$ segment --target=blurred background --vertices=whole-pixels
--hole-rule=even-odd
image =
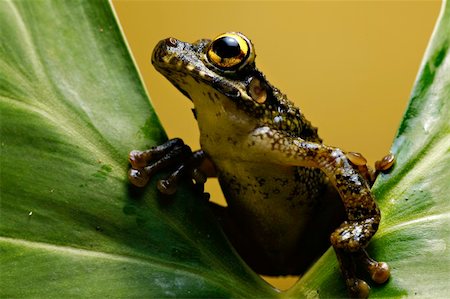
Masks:
[[[425,50],[441,6],[441,1],[174,1],[112,0],[117,15],[157,113],[169,137],[180,137],[195,150],[199,148],[199,132],[191,111],[192,104],[150,65],[150,56],[153,48],[159,40],[172,36],[184,41],[192,42],[201,38],[213,38],[221,33],[229,31],[240,31],[252,40],[257,53],[256,64],[266,75],[268,80],[286,94],[319,129],[319,133],[326,144],[362,153],[371,164],[388,153],[404,111]],[[215,202],[226,205],[216,180],[208,180],[207,189]],[[297,278],[264,278],[277,287],[287,289]]]

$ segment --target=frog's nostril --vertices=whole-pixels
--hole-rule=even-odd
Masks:
[[[177,40],[175,38],[171,37],[169,39],[168,37],[165,41],[168,46],[172,46],[173,47],[177,46]]]

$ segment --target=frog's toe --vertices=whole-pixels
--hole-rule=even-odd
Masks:
[[[367,298],[369,294],[370,290],[370,288],[368,284],[364,281],[360,279],[356,278],[351,278],[346,280],[347,289],[348,289],[350,297],[353,298]]]
[[[377,262],[372,266],[368,268],[368,271],[373,281],[379,284],[381,284],[385,282],[389,279],[390,275],[390,269],[388,264],[384,262]]]
[[[380,160],[375,162],[375,167],[376,171],[381,172],[387,171],[391,169],[393,166],[395,162],[395,158],[394,154],[390,153],[389,154],[385,156]]]
[[[183,177],[188,176],[192,182],[196,185],[196,190],[203,192],[205,183],[207,178],[205,174],[197,168],[191,169],[191,165],[185,164],[181,164],[170,176],[165,179],[159,180],[157,184],[157,187],[160,192],[167,195],[171,195],[175,193],[177,189],[179,180]]]
[[[136,150],[134,150],[129,153],[129,157],[128,159],[133,169],[139,169],[145,167],[147,164],[149,159],[148,155],[144,152]]]
[[[177,190],[177,184],[168,179],[161,179],[163,180],[159,180],[157,184],[157,188],[162,194],[169,195],[173,195]]]
[[[192,179],[198,184],[204,185],[205,184],[207,180],[207,176],[204,172],[197,168],[194,168],[191,175]]]
[[[390,270],[389,265],[385,262],[379,262],[369,257],[369,255],[363,250],[361,255],[359,259],[364,267],[371,277],[372,280],[376,283],[380,284],[384,283],[389,279],[390,275]]]
[[[181,164],[180,166],[165,179],[163,179],[159,180],[157,184],[157,188],[162,194],[171,195],[175,193],[176,193],[179,180],[185,174],[186,170],[186,166],[185,164]]]
[[[142,187],[146,185],[148,183],[149,177],[143,170],[144,169],[137,169],[131,168],[128,173],[128,178],[130,182],[134,185],[138,187]]]

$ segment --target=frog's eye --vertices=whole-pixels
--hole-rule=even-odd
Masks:
[[[251,43],[243,34],[231,32],[233,33],[226,33],[219,36],[211,42],[208,48],[207,53],[208,60],[215,66],[225,71],[228,70],[233,70],[240,69],[254,61],[255,53]]]

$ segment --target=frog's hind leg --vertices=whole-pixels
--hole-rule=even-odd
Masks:
[[[169,195],[176,192],[179,179],[186,176],[190,178],[195,184],[198,189],[203,192],[203,186],[210,171],[211,166],[207,163],[203,163],[208,159],[205,152],[200,150],[192,152],[189,146],[185,145],[181,139],[172,139],[161,145],[157,146],[145,151],[132,151],[129,155],[129,161],[131,165],[128,175],[130,181],[134,186],[142,187],[146,185],[151,177],[158,172],[168,169],[172,171],[170,175],[166,178],[158,181],[157,187],[161,193]]]

